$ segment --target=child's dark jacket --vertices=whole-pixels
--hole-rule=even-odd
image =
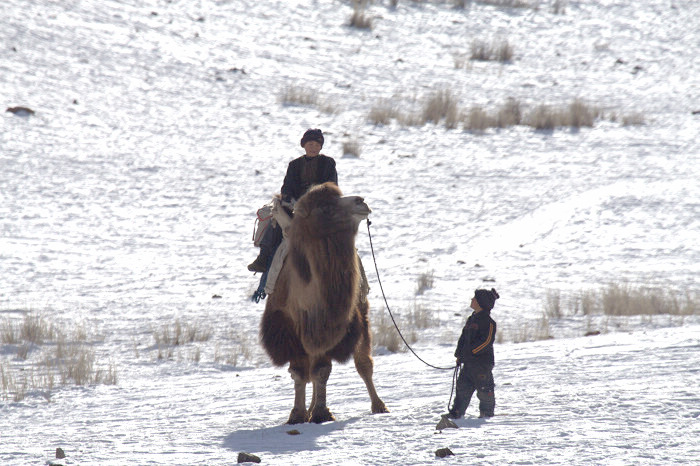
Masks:
[[[496,322],[490,317],[490,311],[483,310],[479,312],[473,312],[466,322],[458,342],[457,348],[455,352],[455,356],[460,364],[467,366],[471,365],[485,367],[493,367],[495,363],[494,356],[493,345],[496,333]]]

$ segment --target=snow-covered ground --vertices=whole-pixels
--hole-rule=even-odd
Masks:
[[[564,14],[553,14],[553,2],[529,2],[539,8],[506,8],[473,1],[461,10],[448,2],[374,2],[368,9],[372,30],[349,28],[350,2],[311,0],[282,1],[4,0],[0,3],[0,105],[34,109],[32,117],[3,112],[0,124],[0,321],[17,323],[36,313],[70,333],[75,326],[87,329],[98,367],[115,367],[119,383],[30,390],[22,400],[0,399],[0,461],[4,464],[44,464],[60,446],[67,452],[63,464],[222,464],[234,462],[240,450],[256,454],[267,464],[421,464],[435,461],[435,449],[448,446],[461,464],[691,464],[700,454],[700,320],[697,315],[611,318],[570,315],[550,322],[552,340],[514,344],[514,335],[539,321],[549,289],[567,295],[616,283],[657,287],[672,296],[697,295],[700,272],[700,141],[700,20],[700,4],[692,0],[568,1]],[[486,421],[476,419],[473,405],[457,430],[434,431],[450,397],[451,372],[429,369],[407,352],[393,353],[377,348],[374,383],[392,413],[371,416],[367,394],[352,365],[335,365],[329,385],[329,403],[337,422],[296,427],[302,435],[287,435],[294,388],[285,369],[272,369],[256,340],[262,306],[247,299],[258,283],[245,267],[257,254],[250,241],[254,211],[279,190],[288,161],[301,154],[297,142],[308,127],[321,127],[327,135],[323,153],[336,158],[341,189],[364,197],[373,210],[371,233],[383,286],[393,311],[401,318],[417,308],[431,312],[434,325],[417,331],[416,352],[435,365],[449,365],[474,288],[495,286],[501,296],[493,313],[503,337],[496,349],[497,416]],[[450,89],[464,111],[476,105],[493,112],[510,97],[529,110],[541,104],[565,107],[577,97],[618,119],[600,118],[593,128],[536,131],[524,125],[475,133],[438,124],[376,126],[367,121],[372,108],[390,101],[406,112],[420,111],[421,102],[439,89]],[[464,61],[474,40],[506,40],[515,50],[511,63]],[[17,344],[0,345],[3,372],[20,379],[51,345],[30,346],[26,362],[17,356]],[[206,340],[164,349],[153,338],[180,321],[211,335]],[[370,279],[373,320],[386,316],[364,224],[357,243]],[[315,95],[317,105],[284,105],[279,99],[290,87]],[[432,273],[434,284],[423,295],[414,293],[419,276]],[[361,157],[343,157],[343,142],[358,142]],[[645,125],[623,126],[620,115],[644,115]],[[581,337],[590,328],[604,334]]]

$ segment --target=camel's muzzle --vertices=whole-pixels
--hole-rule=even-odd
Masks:
[[[366,219],[371,212],[372,212],[368,205],[365,203],[363,198],[359,196],[346,196],[341,198],[339,202],[343,207],[348,209],[356,219],[362,220]]]

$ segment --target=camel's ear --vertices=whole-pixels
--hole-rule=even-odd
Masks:
[[[291,218],[286,211],[282,206],[281,200],[278,198],[274,198],[273,203],[272,214],[274,219],[277,223],[281,227],[283,231],[291,224]]]

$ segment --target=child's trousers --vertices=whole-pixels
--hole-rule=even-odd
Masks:
[[[461,370],[457,380],[455,401],[450,411],[450,417],[457,418],[463,417],[469,404],[475,390],[480,403],[479,402],[480,417],[493,417],[495,406],[494,381],[492,373],[492,368],[475,365],[464,365]]]

